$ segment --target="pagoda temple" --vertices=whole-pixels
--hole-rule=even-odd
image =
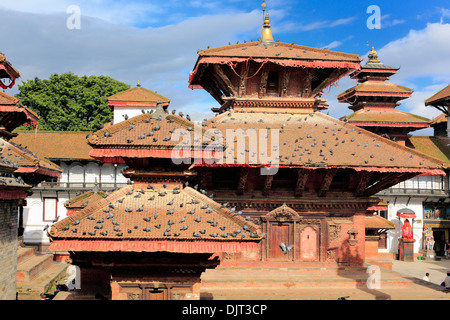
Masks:
[[[21,105],[18,99],[4,92],[0,92],[0,257],[0,271],[0,300],[16,300],[16,276],[18,239],[23,233],[23,208],[26,204],[26,198],[31,192],[31,187],[46,179],[57,178],[62,174],[60,168],[47,160],[38,158],[35,154],[24,148],[11,142],[11,138],[18,135],[12,131],[21,124],[37,125],[38,116],[31,110]],[[6,59],[4,55],[0,53],[0,85],[3,89],[12,88],[20,74]]]
[[[351,124],[361,127],[395,141],[400,144],[405,145],[409,132],[429,127],[429,119],[395,109],[396,107],[400,105],[399,101],[409,98],[413,92],[413,90],[400,85],[388,82],[389,78],[396,73],[400,69],[384,65],[378,59],[377,53],[373,47],[369,54],[367,63],[358,70],[351,74],[350,78],[357,80],[359,84],[339,94],[337,98],[339,102],[350,104],[349,108],[355,112],[340,119],[346,121]]]
[[[207,268],[232,267],[241,264],[251,267],[270,266],[362,266],[365,259],[365,235],[366,209],[381,201],[374,194],[397,183],[422,174],[443,175],[443,162],[368,131],[322,113],[328,106],[321,93],[348,73],[361,71],[360,56],[275,41],[272,35],[269,17],[266,13],[259,41],[201,50],[189,78],[189,87],[206,89],[220,105],[212,110],[219,114],[199,125],[166,110],[160,102],[154,113],[144,113],[98,131],[88,138],[92,157],[104,162],[125,163],[128,167],[122,173],[134,183],[93,202],[87,201],[69,217],[53,225],[49,234],[52,241],[50,250],[70,252],[72,263],[81,268],[81,283],[78,296],[91,297],[97,291],[116,299],[186,299],[199,297],[201,273]]]

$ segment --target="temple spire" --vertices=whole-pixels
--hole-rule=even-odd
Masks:
[[[263,28],[261,34],[260,42],[266,44],[270,44],[275,43],[273,37],[268,13],[266,13],[264,18],[264,14],[266,6],[265,2],[264,0],[262,5],[261,5],[263,12]]]
[[[370,64],[383,64],[378,60],[378,56],[376,51],[373,46],[372,49],[369,54],[368,56],[368,60],[369,59],[367,63]]]

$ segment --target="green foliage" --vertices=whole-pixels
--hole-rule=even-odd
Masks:
[[[42,80],[36,77],[34,80],[29,80],[18,86],[19,90],[17,96],[21,101],[22,104],[30,108],[37,113],[40,117],[38,124],[38,130],[77,131],[94,131],[100,129],[104,123],[110,122],[113,117],[112,112],[107,104],[107,98],[112,95],[130,88],[128,85],[106,76],[84,76],[80,77],[70,72],[61,75],[55,74],[51,75],[48,80]]]

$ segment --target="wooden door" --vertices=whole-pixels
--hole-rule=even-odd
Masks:
[[[285,255],[280,247],[280,243],[283,242],[287,247],[292,243],[291,236],[291,224],[287,223],[272,223],[270,230],[269,253],[269,259],[280,261],[285,261],[292,260],[292,250]]]
[[[166,298],[165,291],[161,289],[151,289],[153,290],[149,290],[148,293],[147,298],[148,296],[148,300],[165,300]]]
[[[313,227],[307,226],[301,231],[300,238],[300,259],[304,261],[314,261],[318,260],[318,236],[317,232]]]

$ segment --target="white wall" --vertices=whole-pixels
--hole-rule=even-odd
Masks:
[[[114,124],[118,123],[125,120],[124,115],[126,114],[128,117],[128,119],[141,114],[143,109],[147,112],[149,110],[154,110],[154,108],[144,107],[127,107],[123,108],[119,107],[114,107],[114,115],[113,120]]]
[[[412,198],[408,200],[408,197],[401,197],[393,198],[383,197],[383,200],[390,202],[388,206],[388,220],[394,223],[397,229],[393,230],[388,230],[387,235],[387,249],[379,251],[382,252],[398,253],[398,239],[401,238],[401,228],[404,221],[403,217],[400,221],[396,214],[398,210],[406,208],[414,211],[416,215],[414,222],[409,219],[413,226],[413,236],[416,241],[414,244],[414,252],[418,253],[422,243],[423,233],[423,203],[424,198],[418,197]]]
[[[95,162],[91,162],[84,166],[79,162],[70,163],[66,162],[62,162],[60,166],[63,171],[60,182],[65,183],[75,184],[71,190],[60,191],[56,192],[50,188],[45,189],[33,188],[34,194],[26,198],[27,204],[23,210],[24,243],[27,245],[48,244],[49,240],[46,234],[43,230],[47,224],[51,227],[53,218],[49,221],[44,221],[44,198],[57,198],[57,215],[59,215],[61,220],[67,217],[67,210],[64,206],[64,203],[74,197],[84,181],[92,185],[92,189],[95,182],[105,184],[109,187],[114,187],[114,182],[122,184],[128,183],[128,179],[119,172],[126,165],[122,164],[117,165],[113,164],[99,164]]]

